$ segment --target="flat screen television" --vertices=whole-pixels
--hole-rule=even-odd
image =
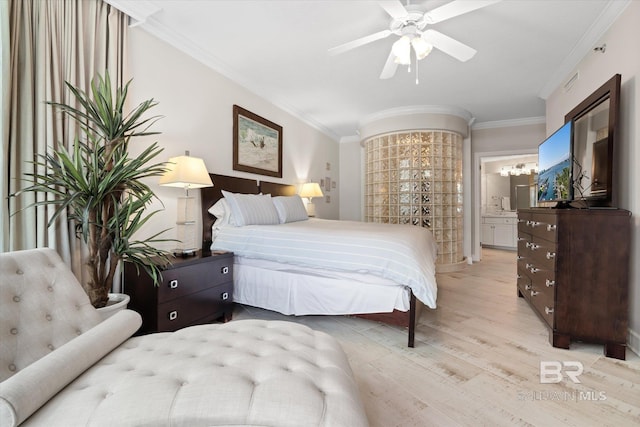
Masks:
[[[566,123],[540,144],[538,148],[538,205],[543,206],[556,206],[560,207],[567,204],[573,200],[572,170],[573,168],[572,156],[573,122],[570,121]]]

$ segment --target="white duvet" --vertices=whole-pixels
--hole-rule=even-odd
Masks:
[[[436,308],[437,289],[435,275],[436,244],[430,231],[419,226],[314,219],[277,225],[224,226],[215,230],[212,250],[231,250],[238,256],[312,268],[369,274],[390,280],[397,284],[410,287],[416,297],[430,308]]]

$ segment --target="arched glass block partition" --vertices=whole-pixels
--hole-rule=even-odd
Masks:
[[[437,263],[439,268],[464,262],[463,247],[463,156],[462,148],[463,137],[457,132],[438,130],[415,130],[378,135],[365,140],[365,221],[374,222],[420,225],[431,230],[438,245]]]

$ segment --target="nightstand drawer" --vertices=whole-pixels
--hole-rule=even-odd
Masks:
[[[195,324],[200,320],[204,322],[215,320],[216,317],[222,317],[226,309],[230,310],[233,303],[233,282],[229,282],[194,293],[188,294],[181,298],[164,303],[158,305],[157,316],[157,331],[171,331]]]
[[[152,280],[145,272],[137,273],[135,266],[125,262],[124,283],[124,292],[131,296],[129,307],[142,315],[143,323],[139,333],[145,333],[161,331],[171,331],[195,324],[211,322],[218,320],[230,321],[233,313],[233,252],[205,254],[198,252],[194,257],[172,257],[172,262],[162,268],[162,282],[155,287]]]
[[[209,262],[170,269],[162,272],[163,280],[158,290],[158,302],[159,304],[218,285],[222,283],[232,281],[233,275],[233,258],[226,258]]]

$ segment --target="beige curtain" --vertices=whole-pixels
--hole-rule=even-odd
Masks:
[[[8,96],[3,101],[2,129],[3,171],[0,181],[3,203],[1,216],[2,222],[2,250],[7,251],[41,247],[54,247],[71,267],[78,278],[82,281],[84,263],[80,240],[76,239],[73,228],[62,217],[54,226],[46,227],[52,211],[43,206],[24,209],[42,196],[26,193],[18,197],[6,198],[25,186],[24,175],[35,172],[33,162],[39,154],[43,154],[59,144],[71,145],[76,130],[45,102],[50,101],[70,103],[70,93],[63,83],[66,81],[89,92],[91,79],[97,74],[102,74],[108,70],[114,83],[122,84],[123,64],[127,17],[101,0],[7,0],[9,56],[8,76],[3,72],[4,85],[8,88]],[[6,42],[3,36],[3,55]]]

